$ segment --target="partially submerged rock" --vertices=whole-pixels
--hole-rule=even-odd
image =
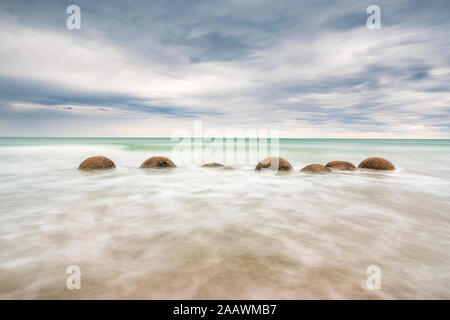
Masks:
[[[327,168],[337,170],[355,170],[356,168],[356,166],[349,162],[345,161],[331,161],[325,165]]]
[[[79,165],[79,169],[84,170],[105,169],[109,169],[114,168],[116,167],[113,161],[103,156],[95,156],[89,158],[85,160]]]
[[[219,163],[213,162],[209,163],[207,163],[202,166],[204,168],[224,168],[224,165]]]
[[[301,172],[317,174],[322,174],[331,172],[332,171],[328,168],[320,164],[310,164],[301,169]]]
[[[176,167],[176,165],[169,159],[166,157],[156,156],[150,158],[143,162],[140,168],[165,168]]]
[[[269,157],[260,162],[256,165],[255,170],[268,169],[270,168],[274,170],[286,171],[293,170],[293,168],[291,164],[286,160],[282,158],[273,157]]]
[[[366,159],[359,164],[358,168],[364,169],[381,170],[395,170],[395,168],[393,164],[389,161],[383,158],[376,157],[373,157]]]

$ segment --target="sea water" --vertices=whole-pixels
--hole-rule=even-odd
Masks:
[[[177,142],[170,139],[104,138],[0,138],[0,299],[7,299],[263,299],[403,299],[425,298],[450,299],[450,140],[284,139],[279,140],[279,155],[290,162],[295,170],[289,174],[253,171],[255,163],[226,163],[231,169],[200,168],[202,164],[179,158],[173,152]],[[355,171],[316,175],[301,174],[300,169],[310,163],[326,163],[333,160],[346,160],[355,164],[372,155],[387,158],[397,167],[393,172]],[[107,156],[116,163],[117,169],[85,172],[77,169],[82,160],[95,155]],[[168,156],[178,165],[175,169],[154,170],[138,169],[143,160],[155,155]],[[80,266],[81,289],[68,290],[66,269],[72,265]],[[379,287],[368,286],[370,265],[379,268]],[[222,162],[213,155],[202,160]]]

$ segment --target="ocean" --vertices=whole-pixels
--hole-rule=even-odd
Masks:
[[[261,173],[254,170],[256,163],[262,159],[248,148],[236,149],[232,156],[212,153],[191,156],[173,152],[180,142],[169,138],[0,138],[0,299],[406,299],[450,299],[450,140],[296,139],[279,139],[276,151],[296,169],[287,175],[267,170]],[[304,174],[299,169],[310,163],[326,163],[333,160],[346,160],[358,165],[364,158],[378,156],[390,160],[397,168],[391,172],[373,172],[360,170],[319,175]],[[83,159],[102,154],[115,162],[116,169],[100,171],[82,171],[77,169]],[[145,159],[158,155],[170,157],[178,168],[156,170],[138,168]],[[67,289],[67,268],[72,265],[80,266],[81,289]],[[201,168],[202,162],[225,162],[229,169]],[[378,271],[379,286],[374,288],[367,285],[374,265]],[[208,149],[209,141],[204,140],[201,150]]]

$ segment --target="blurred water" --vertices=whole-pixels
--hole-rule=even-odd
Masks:
[[[280,139],[280,155],[290,161],[296,171],[290,174],[258,173],[252,169],[256,163],[232,164],[233,170],[207,169],[175,157],[171,151],[176,143],[168,139],[52,139],[0,138],[0,298],[49,298],[64,299],[97,298],[203,299],[338,298],[350,299],[371,298],[395,299],[400,298],[450,298],[450,140],[349,140],[327,139]],[[398,170],[388,173],[359,171],[316,176],[298,172],[306,164],[342,160],[358,163],[369,156],[382,156],[392,161]],[[116,163],[117,169],[100,172],[85,172],[77,170],[79,162],[92,155],[105,155]],[[179,168],[164,170],[143,170],[138,167],[147,158],[156,155],[170,156]],[[66,289],[66,267],[73,264],[79,265],[82,272],[82,290]],[[381,290],[368,290],[366,268],[377,264],[382,271]],[[213,156],[204,161],[221,161]]]

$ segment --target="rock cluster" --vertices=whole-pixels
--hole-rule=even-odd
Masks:
[[[301,169],[301,172],[319,174],[328,173],[332,170],[354,170],[358,169],[351,163],[346,161],[335,160],[328,163],[324,166],[320,164],[310,164]],[[270,157],[263,160],[256,165],[255,170],[270,169],[274,170],[287,171],[293,170],[293,166],[285,159],[278,157]],[[85,170],[102,169],[108,169],[116,167],[113,161],[103,156],[94,156],[85,160],[79,165],[79,169]],[[380,170],[395,170],[394,165],[388,160],[378,157],[373,157],[363,160],[357,167],[361,169]],[[177,166],[168,158],[160,156],[155,156],[146,160],[141,164],[140,168],[173,168]],[[202,165],[203,168],[226,168],[223,164],[213,162]]]

